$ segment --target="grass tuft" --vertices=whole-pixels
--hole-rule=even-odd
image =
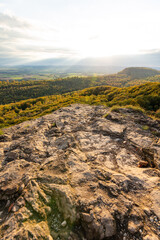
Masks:
[[[119,110],[124,109],[130,109],[136,111],[134,112],[144,113],[145,112],[144,109],[143,109],[139,106],[130,105],[118,106],[120,105],[116,105],[111,108],[111,112],[114,111],[112,112],[116,111],[114,112],[119,112]]]
[[[143,125],[142,128],[142,130],[149,130],[149,126],[145,125]]]

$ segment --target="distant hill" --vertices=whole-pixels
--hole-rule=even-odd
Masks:
[[[131,80],[138,79],[146,78],[149,77],[157,75],[160,75],[160,71],[150,68],[138,67],[128,67],[130,68],[126,68],[118,73],[119,74],[124,74],[128,76],[126,77],[130,77]]]

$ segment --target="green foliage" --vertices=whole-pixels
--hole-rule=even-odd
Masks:
[[[156,96],[156,95],[154,96],[150,95],[148,96],[144,96],[142,100],[142,98],[138,99],[138,103],[144,108],[147,110],[151,110],[155,111],[159,109],[160,107],[160,96]]]
[[[144,130],[149,130],[149,126],[145,125],[143,125],[142,128]]]
[[[56,123],[54,123],[53,122],[52,127],[56,127]]]
[[[75,103],[102,105],[109,106],[113,110],[120,108],[124,106],[128,108],[132,108],[136,111],[141,111],[145,112],[150,115],[160,118],[160,103],[159,99],[160,93],[160,83],[148,83],[146,84],[140,85],[132,87],[123,88],[119,88],[107,86],[94,87],[75,92],[63,94],[64,95],[55,95],[49,96],[33,99],[24,100],[19,102],[5,105],[0,105],[0,128],[6,127],[8,126],[17,124],[21,122],[39,117],[52,112],[58,109],[69,105]]]
[[[155,117],[160,118],[160,108],[156,111],[155,116]]]
[[[0,135],[3,135],[4,133],[1,128],[0,130]]]
[[[4,120],[1,116],[0,119],[0,123],[4,123]]]
[[[140,112],[143,113],[144,111],[144,109],[140,108],[142,107],[131,105],[124,105],[126,109],[127,108],[133,110],[136,112]],[[121,110],[122,108],[122,106],[116,105],[112,107],[111,110],[112,111],[118,112],[120,108]]]
[[[39,98],[39,104],[43,105],[45,100],[43,97],[44,96],[63,94],[83,89],[97,86],[101,86],[101,90],[96,88],[83,93],[89,96],[92,94],[96,96],[100,94],[103,95],[108,93],[108,101],[112,101],[119,89],[115,88],[115,91],[110,92],[111,87],[109,86],[116,87],[121,87],[131,86],[151,81],[155,81],[160,82],[160,74],[157,70],[145,68],[127,68],[117,74],[93,76],[75,76],[71,77],[59,78],[52,80],[46,79],[44,75],[39,74],[37,77],[32,80],[25,80],[27,79],[19,81],[20,80],[0,81],[0,104],[5,104],[12,103],[33,98]],[[21,109],[24,110],[31,106],[22,103]],[[125,104],[133,104],[131,101]],[[18,107],[16,110],[18,114]],[[109,85],[108,87],[104,86],[105,85]],[[44,79],[41,79],[43,75]]]

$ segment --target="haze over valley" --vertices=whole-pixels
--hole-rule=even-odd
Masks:
[[[14,0],[14,4],[11,0],[0,1],[0,40],[1,44],[0,49],[0,66],[37,65],[43,66],[50,65],[102,66],[124,67],[146,67],[159,68],[160,50],[159,44],[160,34],[158,30],[160,22],[159,15],[159,10],[160,4],[158,0],[145,0],[130,2],[126,0],[118,1],[117,0],[109,1],[103,0],[99,2],[96,0],[77,1],[71,0],[45,0],[26,1],[20,0]]]

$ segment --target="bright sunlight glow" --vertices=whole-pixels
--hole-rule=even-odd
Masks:
[[[117,55],[138,54],[156,49],[160,49],[160,30],[159,32],[160,20],[159,10],[160,8],[160,1],[156,0],[140,0],[130,1],[124,0],[120,1],[116,0],[53,0],[36,0],[32,1],[18,0],[1,0],[0,7],[0,39],[1,45],[0,50],[1,56],[5,56],[22,57],[28,59],[39,59],[59,57],[85,58],[88,57],[104,57]]]

